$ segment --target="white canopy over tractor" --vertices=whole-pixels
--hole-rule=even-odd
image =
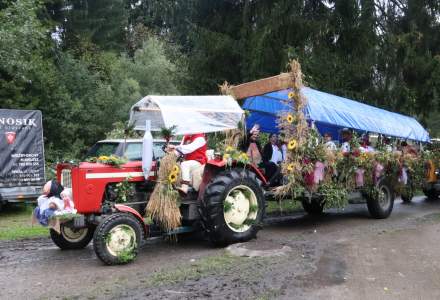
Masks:
[[[238,124],[241,120],[244,112],[234,98],[230,96],[146,96],[131,107],[129,125],[134,127],[135,130],[145,130],[145,125],[148,120],[151,122],[151,131],[159,131],[163,128],[169,128],[176,125],[175,134],[180,135],[185,134],[214,132],[237,128]]]
[[[234,98],[230,96],[146,96],[131,107],[130,114],[129,126],[133,126],[135,130],[141,130],[145,131],[143,139],[142,162],[142,166],[145,178],[148,179],[153,157],[153,145],[151,131],[159,131],[164,128],[170,128],[175,126],[174,134],[177,135],[214,132],[237,128],[239,123],[242,119],[244,112]]]

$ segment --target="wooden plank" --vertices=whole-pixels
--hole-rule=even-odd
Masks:
[[[291,73],[282,73],[278,75],[250,82],[245,83],[235,86],[230,87],[230,92],[232,96],[236,99],[241,99],[253,96],[261,95],[267,93],[285,89],[291,87]]]

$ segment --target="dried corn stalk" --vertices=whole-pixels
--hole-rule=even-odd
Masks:
[[[148,217],[157,221],[165,231],[169,231],[175,229],[181,225],[181,215],[178,203],[179,196],[178,192],[174,189],[173,184],[179,180],[180,169],[177,165],[177,156],[173,153],[167,153],[161,160],[160,167],[158,173],[158,181],[151,195],[146,208],[146,213]]]
[[[280,129],[280,133],[284,136],[288,148],[286,160],[283,164],[282,168],[283,174],[287,175],[288,181],[286,184],[275,189],[275,196],[281,198],[287,195],[294,195],[297,188],[303,186],[303,158],[302,147],[307,141],[309,133],[309,127],[303,111],[307,102],[305,97],[301,92],[303,85],[303,76],[299,62],[293,59],[289,64],[290,71],[289,75],[290,90],[285,104],[291,109],[288,113],[284,112],[278,116],[278,125]],[[295,110],[295,114],[291,113]]]

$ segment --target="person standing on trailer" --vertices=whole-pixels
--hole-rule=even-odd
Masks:
[[[351,148],[350,143],[352,138],[352,134],[350,130],[348,128],[344,128],[343,130],[342,128],[342,138],[343,142],[341,146],[341,150],[343,153],[347,153],[350,152]]]
[[[247,138],[243,140],[240,147],[243,152],[246,152],[249,158],[251,164],[258,166],[262,162],[261,147],[259,141],[259,135],[260,131],[259,128],[260,128],[258,124],[255,124],[249,132]]]
[[[386,152],[390,152],[389,153],[394,151],[393,146],[391,144],[391,139],[388,137],[384,137],[383,141],[384,145],[384,148]]]
[[[336,151],[337,149],[336,145],[333,141],[332,139],[332,135],[329,133],[325,133],[324,136],[325,146],[327,150]]]
[[[368,134],[364,134],[361,139],[360,144],[360,148],[359,148],[361,152],[375,152],[375,150],[371,145]]]
[[[276,134],[272,133],[269,137],[269,142],[264,146],[263,151],[262,157],[265,170],[265,174],[268,179],[269,185],[271,186],[276,184],[279,177],[281,171],[280,164],[283,160],[282,153],[278,145],[278,139]]]

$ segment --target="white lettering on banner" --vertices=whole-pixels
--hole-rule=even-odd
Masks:
[[[86,175],[86,179],[94,179],[113,178],[117,178],[136,177],[143,177],[143,172],[117,172],[113,173],[87,173]],[[154,172],[150,172],[149,175],[150,176],[154,176],[155,174]]]
[[[37,119],[28,119],[12,118],[8,118],[2,117],[4,118],[0,118],[0,125],[8,125],[13,126],[11,125],[20,126],[30,126],[37,127],[36,120]]]

